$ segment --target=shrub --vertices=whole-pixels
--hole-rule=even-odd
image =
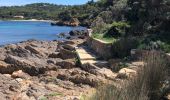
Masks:
[[[139,39],[137,38],[124,38],[119,40],[114,43],[113,44],[112,50],[113,54],[114,57],[123,58],[129,56],[130,54],[131,49],[136,49],[139,43]]]
[[[170,52],[170,45],[168,43],[160,41],[161,40],[151,41],[147,42],[144,40],[145,41],[138,46],[139,49],[149,50],[156,49],[154,50],[159,50],[163,51],[167,53]]]
[[[103,19],[102,17],[97,17],[93,22],[91,26],[93,30],[94,33],[102,34],[106,33],[106,31],[110,28],[110,24],[106,24]]]
[[[126,34],[128,30],[129,27],[130,29],[130,25],[126,22],[120,22],[122,21],[118,22],[113,22],[110,29],[106,32],[105,36],[119,37],[124,37]]]
[[[103,19],[105,23],[110,24],[111,24],[114,19],[113,20],[114,16],[113,18],[113,13],[110,11],[102,11],[101,14],[100,12],[98,16],[102,18]]]
[[[139,70],[138,77],[137,76],[136,81],[138,81],[142,80],[142,85],[143,83],[146,87],[147,93],[148,91],[148,96],[150,100],[159,100],[162,96],[163,91],[161,91],[163,85],[168,75],[169,65],[165,55],[163,53],[155,51],[150,51],[152,52],[149,52],[148,56],[142,57],[145,59],[143,59],[146,63],[146,64],[141,70],[140,72]]]
[[[165,56],[161,53],[157,53],[154,51],[152,51],[148,56],[143,58],[143,59],[145,62],[146,63],[144,67],[141,67],[136,76],[136,77],[130,79],[126,81],[123,82],[125,83],[121,83],[121,86],[109,85],[107,85],[100,87],[99,88],[95,94],[91,99],[92,100],[160,100],[162,96],[166,93],[162,87],[164,84],[168,75],[167,73],[169,69],[168,67],[169,67]]]

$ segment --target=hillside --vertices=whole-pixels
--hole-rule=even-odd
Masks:
[[[34,4],[29,4],[24,6],[20,6],[4,7],[0,7],[0,19],[14,19],[14,16],[24,16],[24,19],[57,19],[57,18],[56,14],[57,16],[59,12],[60,13],[63,10],[67,8],[69,6],[57,5],[46,3],[36,3]]]

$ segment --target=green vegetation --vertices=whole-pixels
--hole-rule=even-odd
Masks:
[[[129,56],[130,55],[130,51],[133,49],[136,49],[140,43],[139,39],[135,37],[131,37],[127,38],[122,38],[115,42],[113,44],[112,50],[114,57],[120,58],[124,58]]]
[[[117,86],[113,85],[107,85],[99,87],[95,94],[91,99],[92,100],[132,100],[161,100],[162,96],[165,95],[166,92],[168,88],[165,86],[169,84],[164,83],[166,80],[167,75],[168,77],[168,71],[169,67],[168,63],[163,54],[157,54],[156,52],[152,52],[152,54],[150,54],[146,57],[143,58],[146,63],[146,64],[137,75],[137,76],[133,78],[128,81],[123,81],[125,82],[120,85],[122,86],[121,88]]]
[[[98,3],[94,3],[94,1],[93,0],[84,5],[67,6],[65,5],[58,5],[46,3],[41,3],[29,4],[24,6],[20,6],[4,7],[0,7],[0,19],[4,20],[13,19],[21,19],[23,18],[17,18],[14,16],[21,16],[25,17],[23,19],[37,19],[52,20],[69,21],[71,21],[72,18],[76,18],[81,22],[80,25],[85,26],[90,26],[91,23],[95,18],[98,14],[104,7],[99,7],[99,5]]]
[[[149,50],[153,50],[153,49],[166,52],[166,53],[170,52],[170,44],[163,42],[159,40],[155,40],[157,41],[146,41],[148,42],[144,41],[137,47],[140,49]]]
[[[50,93],[52,94],[49,94],[47,95],[52,97],[55,96],[62,96],[64,94],[58,93]]]
[[[37,3],[33,4],[29,4],[24,6],[20,6],[4,7],[0,7],[0,19],[4,20],[9,19],[19,19],[21,18],[16,18],[13,16],[24,16],[24,19],[46,19],[44,20],[55,19],[53,20],[57,19],[57,15],[62,11],[68,7],[68,6],[57,5],[45,3]]]
[[[105,35],[118,39],[119,40],[113,43],[113,53],[114,57],[123,58],[129,56],[131,49],[141,49],[148,50],[152,51],[153,49],[158,51],[162,51],[167,53],[170,52],[170,28],[168,28],[170,25],[170,1],[168,0],[111,0],[101,0],[104,6],[109,2],[112,1],[113,3],[107,6],[107,12],[112,12],[112,19],[109,23],[104,19],[105,17],[98,15],[95,20],[94,19],[95,24],[92,23],[92,28],[94,29],[94,33],[99,33],[102,37]],[[166,85],[165,82],[169,74],[167,73],[169,65],[164,54],[154,54],[143,57],[146,64],[142,70],[138,74],[135,78],[122,84],[123,88],[119,88],[114,85],[108,85],[100,87],[99,88],[96,93],[92,98],[92,100],[114,100],[112,99],[119,100],[160,100],[164,96],[168,89],[161,86]]]
[[[116,41],[117,40],[113,37],[104,36],[104,34],[99,34],[95,33],[97,34],[92,34],[92,37],[98,39],[99,39],[105,42],[112,43]]]
[[[49,100],[45,97],[41,97],[40,100]]]
[[[48,96],[49,97],[62,96],[64,95],[61,93],[54,92],[56,93],[51,93],[40,98],[40,100],[48,100]]]
[[[105,34],[105,36],[114,37],[118,37],[116,38],[121,37],[125,37],[127,34],[128,30],[130,27],[130,25],[126,22],[121,21],[117,22],[114,21],[111,25],[111,26]]]

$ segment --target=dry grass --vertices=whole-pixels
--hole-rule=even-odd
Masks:
[[[157,53],[154,51],[149,53],[148,56],[143,57],[143,59],[146,63],[146,65],[139,70],[137,76],[132,79],[129,79],[128,81],[121,84],[123,86],[120,88],[118,88],[113,85],[108,85],[100,87],[99,88],[95,94],[91,99],[92,100],[160,100],[161,98],[164,94],[164,90],[162,87],[168,75],[168,70],[169,70],[167,61],[165,56],[161,53]]]

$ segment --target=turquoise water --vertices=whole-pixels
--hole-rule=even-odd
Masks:
[[[8,44],[13,43],[15,43],[31,39],[42,40],[55,40],[60,39],[56,35],[62,32],[68,32],[72,30],[79,29],[86,29],[82,27],[75,27],[59,26],[51,26],[49,22],[44,22],[22,21],[0,21],[0,45]]]

